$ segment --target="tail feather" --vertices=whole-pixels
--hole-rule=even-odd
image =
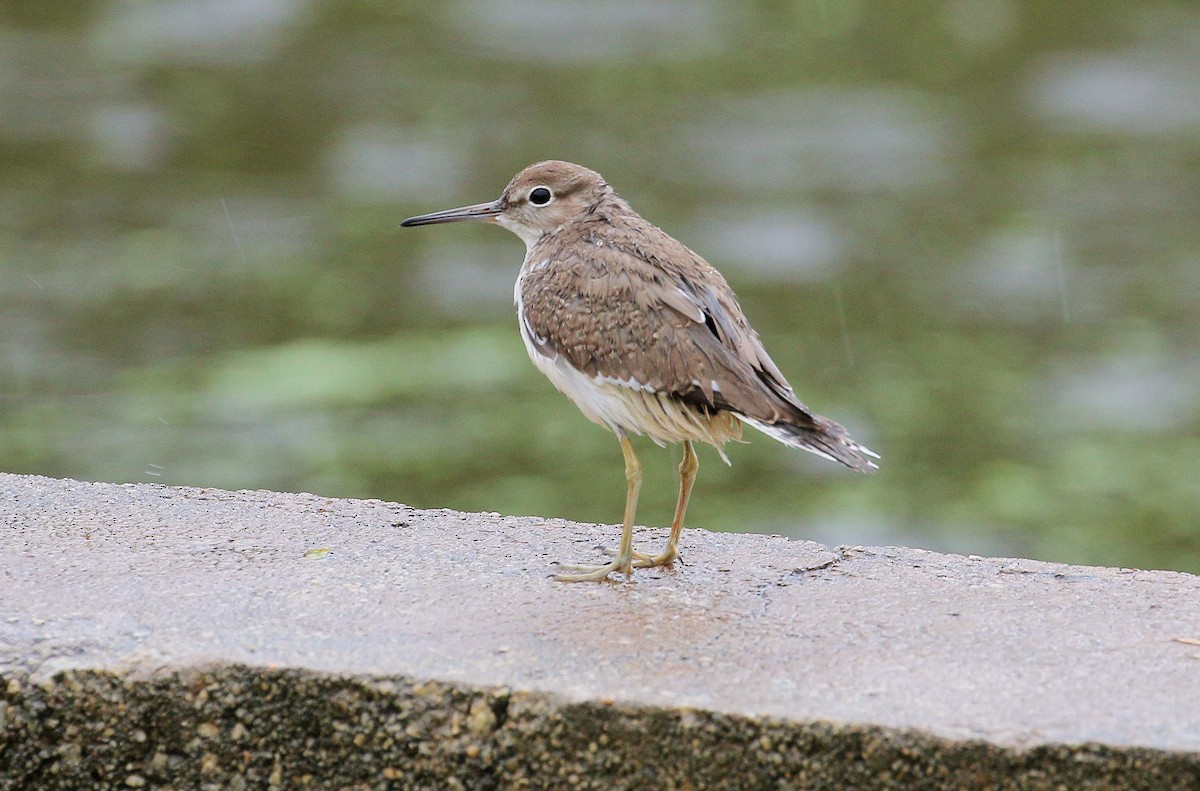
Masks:
[[[736,416],[745,423],[786,445],[804,450],[831,461],[840,463],[856,471],[867,473],[875,472],[879,467],[875,460],[881,459],[879,455],[854,441],[842,426],[826,418],[813,415],[813,426],[801,426],[785,423],[767,423],[740,414]]]

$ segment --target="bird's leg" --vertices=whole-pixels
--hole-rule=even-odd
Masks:
[[[698,459],[693,449],[691,441],[684,441],[684,457],[679,466],[680,487],[678,500],[667,544],[662,553],[653,557],[637,557],[632,564],[639,568],[643,568],[669,564],[678,556],[677,547],[683,527],[684,519],[696,473],[698,469]]]
[[[623,526],[620,544],[615,557],[611,562],[600,566],[587,566],[565,565],[560,567],[580,572],[576,574],[557,574],[555,579],[566,582],[595,581],[603,580],[613,571],[626,574],[627,578],[631,575],[633,554],[632,546],[633,532],[638,496],[642,479],[642,467],[627,436],[622,433],[619,437],[624,457],[627,486],[627,494]]]

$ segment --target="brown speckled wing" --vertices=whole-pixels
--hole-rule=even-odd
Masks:
[[[539,350],[561,355],[583,373],[668,393],[681,400],[714,410],[729,410],[766,423],[782,422],[821,429],[818,420],[801,404],[747,322],[723,276],[694,253],[650,224],[643,228],[616,226],[603,217],[604,226],[592,228],[583,223],[571,233],[559,233],[534,248],[530,260],[537,262],[520,283],[524,313],[531,330],[546,342]],[[655,249],[641,242],[652,236]]]

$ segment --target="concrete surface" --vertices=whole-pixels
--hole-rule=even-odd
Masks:
[[[207,788],[1200,788],[1200,579],[1191,575],[944,555],[902,548],[838,548],[774,537],[687,531],[676,569],[639,571],[630,583],[568,585],[552,581],[553,560],[598,561],[597,545],[615,542],[617,527],[409,508],[398,504],[288,494],[103,484],[0,474],[0,789],[142,787]],[[658,545],[665,532],[641,530],[638,546]]]

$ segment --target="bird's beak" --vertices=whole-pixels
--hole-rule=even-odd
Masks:
[[[500,199],[496,201],[455,208],[409,218],[402,221],[400,225],[405,227],[475,220],[491,221],[503,211]]]

